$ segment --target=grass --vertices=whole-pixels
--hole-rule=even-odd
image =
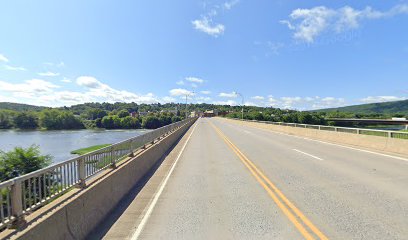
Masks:
[[[71,154],[83,155],[90,152],[101,149],[102,148],[112,145],[113,144],[103,144],[99,145],[96,145],[88,147],[75,150],[71,151]]]

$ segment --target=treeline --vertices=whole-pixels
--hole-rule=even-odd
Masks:
[[[26,111],[18,112],[10,110],[0,110],[0,129],[8,129],[12,128],[27,129],[35,129],[39,128],[51,130],[68,129],[81,129],[85,127],[80,118],[73,115],[73,113],[68,111],[62,111],[54,109],[47,109],[39,112],[33,111]]]
[[[346,118],[369,119],[389,119],[393,117],[408,117],[402,114],[397,114],[359,113],[338,112],[306,111],[287,110],[276,108],[245,107],[243,118],[248,120],[269,121],[277,122],[296,123],[304,124],[323,125],[332,125],[350,127],[359,127],[368,125],[364,123],[342,122],[338,122],[330,121],[327,119],[336,118]],[[241,118],[241,108],[237,109],[234,109],[234,111],[227,114],[226,117],[233,118]]]
[[[95,128],[118,129],[136,129],[141,128],[154,129],[182,120],[182,118],[176,114],[167,112],[159,113],[149,113],[144,116],[132,117],[128,111],[129,110],[114,110],[109,112],[104,110],[96,109],[89,109],[84,113],[80,115],[74,115],[74,113],[68,110],[50,109],[46,109],[39,111],[24,111],[20,112],[9,110],[0,110],[0,129],[9,129],[13,128],[24,129],[40,129],[51,130],[74,129]]]
[[[306,112],[302,112],[290,110],[273,109],[265,111],[250,111],[244,113],[244,119],[250,120],[267,121],[279,122],[296,123],[308,124],[323,125],[327,124],[324,114],[320,113]],[[233,118],[242,118],[241,112],[234,112],[226,115],[226,117]]]

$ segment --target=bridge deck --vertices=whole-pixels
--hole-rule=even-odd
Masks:
[[[408,234],[408,160],[387,156],[277,133],[248,126],[244,123],[217,119],[199,119],[194,130],[190,129],[183,139],[166,159],[140,193],[130,196],[131,203],[119,211],[115,225],[103,225],[100,229],[106,239],[300,239],[304,238],[355,239],[404,239]]]

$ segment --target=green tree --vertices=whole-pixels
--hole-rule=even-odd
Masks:
[[[158,117],[152,115],[148,115],[142,119],[142,127],[148,129],[155,129],[160,127],[161,125],[159,118],[156,118]]]
[[[173,123],[178,122],[182,120],[181,117],[176,115],[177,116],[173,116],[171,120],[172,122]]]
[[[118,116],[119,118],[123,118],[129,116],[129,112],[126,110],[122,110],[118,112]]]
[[[51,130],[68,129],[79,129],[84,128],[84,125],[79,118],[75,117],[72,112],[66,111],[62,111],[54,109],[50,110],[43,110],[40,114],[40,126],[47,129]]]
[[[121,124],[122,128],[129,129],[133,129],[140,128],[141,126],[140,121],[139,123],[138,119],[128,116],[125,117],[121,119]]]
[[[22,113],[18,113],[14,119],[14,124],[17,128],[24,129],[34,129],[38,127],[38,123],[37,118],[32,112],[20,112]]]
[[[106,116],[102,118],[101,122],[103,127],[107,129],[113,129],[114,127],[114,125],[113,116]]]
[[[166,115],[162,115],[159,117],[160,123],[160,125],[163,126],[167,125],[172,123],[172,120],[170,116]]]
[[[32,172],[50,165],[52,161],[52,157],[48,155],[41,155],[40,151],[38,146],[34,145],[26,149],[19,147],[14,148],[14,150],[7,152],[0,151],[0,181],[4,181],[18,176]]]
[[[122,126],[121,118],[118,117],[120,116],[114,115],[112,117],[114,123],[114,127],[115,129],[119,129],[123,127]]]
[[[8,113],[4,111],[0,111],[0,129],[8,129],[12,127],[12,122]]]

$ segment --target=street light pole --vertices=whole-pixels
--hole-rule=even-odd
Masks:
[[[243,121],[244,116],[243,118],[244,112],[244,98],[243,94],[236,92],[235,91],[236,95],[237,95],[241,97],[242,98],[241,105],[242,109],[241,110],[241,118]]]
[[[188,115],[187,107],[188,103],[188,96],[193,95],[194,95],[195,92],[193,91],[194,92],[190,92],[185,95],[186,97],[186,104],[185,108],[186,114],[185,118],[187,119]]]

